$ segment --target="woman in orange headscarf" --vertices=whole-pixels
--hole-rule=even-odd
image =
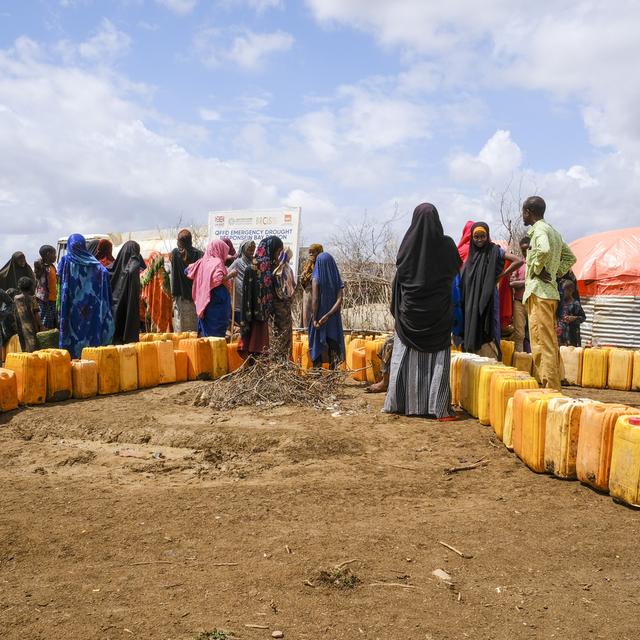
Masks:
[[[149,332],[167,333],[172,331],[172,300],[169,276],[165,269],[163,256],[158,252],[153,252],[149,257],[148,267],[141,275],[142,292],[141,297],[145,306],[145,324]]]

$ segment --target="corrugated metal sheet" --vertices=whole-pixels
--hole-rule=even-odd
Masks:
[[[640,297],[634,296],[594,296],[590,298],[583,298],[582,303],[587,320],[581,325],[581,334],[582,344],[607,345],[631,348],[640,348]]]

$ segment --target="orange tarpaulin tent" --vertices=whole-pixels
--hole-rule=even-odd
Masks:
[[[584,296],[605,295],[630,296],[640,296],[640,227],[623,229],[599,233],[576,240],[570,246],[578,260],[572,269],[578,282],[580,294]]]

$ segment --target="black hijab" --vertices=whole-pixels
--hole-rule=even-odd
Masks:
[[[173,249],[171,255],[171,292],[173,297],[189,301],[193,301],[192,294],[192,281],[186,277],[185,271],[188,266],[203,257],[203,252],[197,249],[192,246],[192,235],[187,229],[183,229],[178,233],[178,238],[184,247],[186,258],[186,263],[178,248]]]
[[[140,273],[145,267],[144,261],[140,254],[140,247],[136,241],[128,241],[121,248],[111,270],[111,283],[113,298],[113,316],[115,325],[114,344],[125,344],[138,341],[140,330],[140,298],[141,292]]]
[[[395,319],[396,332],[404,344],[418,351],[431,353],[443,350],[450,345],[453,311],[451,292],[452,282],[460,267],[461,261],[457,248],[453,240],[444,234],[437,210],[432,204],[424,203],[415,208],[411,224],[402,241],[396,261],[397,271],[392,287],[391,312]]]
[[[14,302],[10,295],[2,289],[0,289],[0,346],[4,346],[8,342],[11,337],[17,333],[14,310]]]
[[[7,290],[13,288],[18,288],[18,282],[22,277],[26,277],[30,279],[35,283],[36,280],[35,275],[30,265],[25,261],[25,266],[19,266],[18,261],[21,256],[24,257],[23,252],[15,252],[7,263],[0,270],[0,289]]]
[[[471,229],[471,240],[468,257],[461,274],[461,303],[464,315],[464,337],[463,342],[465,351],[476,352],[486,343],[496,341],[499,350],[499,336],[495,335],[494,297],[497,296],[496,280],[504,268],[504,258],[499,246],[491,241],[489,227],[485,222],[476,222]],[[487,242],[482,248],[478,248],[473,241],[473,233],[479,226],[487,231]]]

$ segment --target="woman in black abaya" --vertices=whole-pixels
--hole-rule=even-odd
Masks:
[[[461,302],[464,318],[463,346],[465,351],[488,357],[501,358],[500,342],[501,336],[497,282],[521,266],[523,262],[521,258],[505,251],[498,245],[491,241],[489,226],[483,222],[476,222],[471,229],[472,240],[469,249],[469,255],[461,274]],[[505,271],[505,260],[512,262]]]
[[[112,267],[111,286],[113,294],[113,316],[115,325],[114,344],[125,344],[139,341],[140,327],[140,301],[141,291],[140,274],[145,268],[145,263],[140,254],[140,247],[136,241],[128,241],[122,246]]]
[[[397,257],[397,272],[393,283],[391,311],[395,321],[395,337],[391,362],[389,387],[384,406],[386,412],[429,417],[444,420],[456,419],[450,401],[450,386],[449,379],[451,330],[453,322],[452,282],[462,264],[455,242],[444,234],[437,210],[433,205],[424,202],[415,209],[411,225],[402,242]]]

